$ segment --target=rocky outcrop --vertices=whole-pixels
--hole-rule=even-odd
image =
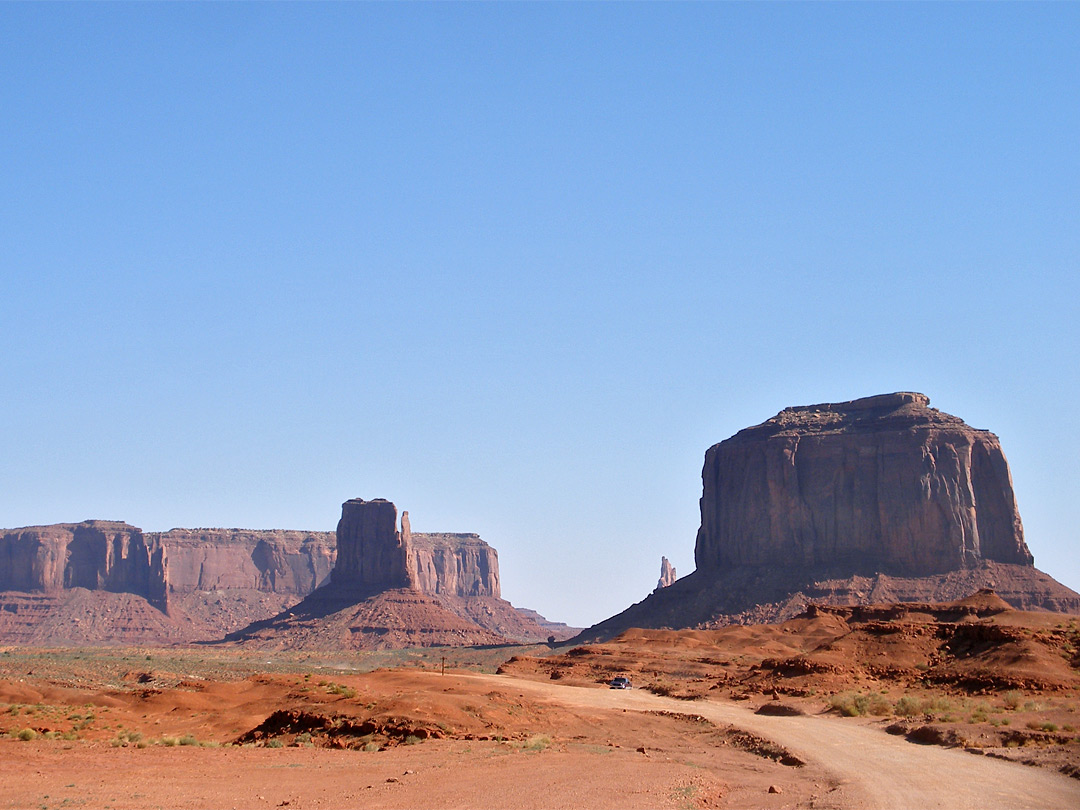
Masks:
[[[161,611],[167,610],[166,550],[157,537],[144,535],[140,529],[121,522],[95,520],[72,524],[32,527],[7,531],[0,535],[0,591],[39,591],[54,593],[67,589],[80,588],[141,595]]]
[[[342,504],[342,514],[337,527],[337,557],[329,582],[334,588],[373,593],[395,588],[416,588],[416,577],[408,552],[411,534],[406,512],[401,532],[397,528],[397,508],[392,502],[382,499],[366,501],[357,497]]]
[[[879,601],[946,601],[961,598],[980,588],[992,588],[1014,608],[1080,613],[1080,595],[1036,569],[1025,541],[1008,466],[996,436],[931,407],[924,394],[901,392],[842,402],[788,408],[762,424],[744,430],[707,450],[702,474],[701,521],[695,547],[696,571],[579,635],[580,642],[608,638],[631,627],[701,628],[784,620],[813,602],[856,605]]]
[[[665,556],[662,556],[661,569],[660,577],[655,590],[659,590],[670,586],[677,580],[676,571]]]
[[[396,505],[383,499],[368,501],[359,498],[344,502],[338,528],[338,557],[327,583],[298,603],[275,616],[225,636],[228,641],[260,648],[316,649],[379,649],[384,647],[499,644],[509,641],[541,641],[553,635],[566,636],[501,599],[497,553],[475,534],[413,534],[407,511],[402,513],[399,531]]]
[[[928,407],[930,399],[918,393],[896,393],[845,402],[788,408],[761,425],[744,430],[707,450],[702,478],[701,521],[695,553],[698,570],[715,571],[754,565],[803,566],[842,565],[854,571],[881,571],[910,576],[928,575],[974,566],[983,560],[1031,566],[1033,558],[1026,546],[1009,470],[996,435],[970,427],[958,418]]]

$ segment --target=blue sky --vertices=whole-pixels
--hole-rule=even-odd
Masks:
[[[644,597],[655,584],[662,553],[684,574],[692,570],[702,458],[710,445],[789,406],[909,389],[1003,440],[1035,565],[1080,590],[1076,505],[1080,500],[1080,381],[1080,5],[1072,4],[269,4],[0,4],[0,327],[4,462],[0,467],[0,524],[7,527],[95,518],[123,519],[150,531],[185,525],[333,529],[344,499],[387,497],[409,512],[416,531],[477,531],[499,550],[505,597],[558,620],[589,625]]]

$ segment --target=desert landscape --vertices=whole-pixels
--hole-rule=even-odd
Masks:
[[[603,644],[565,647],[435,648],[374,652],[257,652],[234,648],[4,648],[0,655],[0,725],[5,777],[0,799],[5,807],[386,807],[581,807],[1072,808],[1080,795],[1080,619],[1060,615],[1015,611],[987,592],[953,604],[818,608],[784,623],[708,630],[635,630]],[[627,677],[635,688],[615,691],[606,684],[615,677]]]
[[[91,2],[0,2],[0,810],[501,810],[917,810],[1077,810],[1080,806],[1080,297],[1080,3],[587,2]]]
[[[335,534],[188,529],[148,535],[126,524],[99,521],[9,530],[0,535],[4,590],[0,600],[0,744],[6,769],[0,800],[5,807],[441,807],[1073,808],[1080,797],[1080,596],[1035,568],[1024,539],[1008,468],[995,436],[933,409],[922,394],[900,393],[788,409],[706,453],[696,571],[680,580],[665,557],[655,592],[622,613],[585,630],[570,628],[502,600],[497,552],[474,534],[413,534],[408,513],[386,499],[345,501]]]

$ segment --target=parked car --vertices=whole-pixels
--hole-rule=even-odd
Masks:
[[[609,682],[609,688],[614,689],[631,689],[632,685],[629,679],[619,676],[621,677],[616,677]]]

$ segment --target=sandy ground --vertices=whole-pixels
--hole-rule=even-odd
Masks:
[[[690,710],[686,702],[645,693],[563,687],[537,683],[529,685],[538,695],[567,704],[631,708],[637,710],[693,711],[709,720],[750,730],[778,743],[808,762],[821,766],[847,790],[846,801],[855,806],[895,810],[917,807],[962,810],[1006,810],[1010,808],[1080,808],[1080,781],[1051,772],[971,754],[962,750],[912,744],[868,726],[821,716],[762,716],[737,703],[714,701],[694,702]]]
[[[226,741],[239,725],[249,728],[286,699],[287,678],[237,682],[198,692],[130,697],[116,693],[95,695],[99,740],[0,739],[0,807],[25,808],[328,808],[688,808],[711,807],[762,808],[1080,808],[1080,781],[1046,771],[932,746],[914,745],[856,720],[817,716],[773,717],[755,715],[746,705],[724,700],[682,701],[643,692],[569,686],[492,675],[392,672],[353,677],[357,697],[319,694],[323,711],[342,710],[361,701],[383,701],[400,715],[410,703],[438,699],[420,710],[452,718],[454,706],[463,705],[494,732],[518,730],[505,740],[497,732],[488,739],[434,739],[372,751],[295,747],[114,746],[104,739],[116,728],[168,728]],[[734,737],[719,732],[730,724],[776,741],[806,763],[795,768],[733,744]]]

